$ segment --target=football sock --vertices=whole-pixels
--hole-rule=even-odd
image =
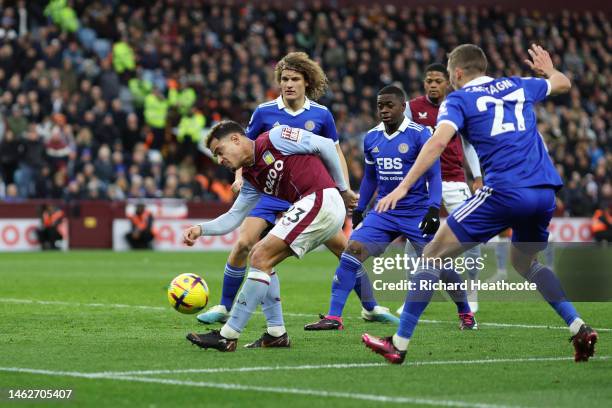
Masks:
[[[398,336],[406,339],[410,339],[421,315],[427,306],[433,294],[433,290],[426,288],[421,289],[421,284],[427,282],[427,286],[431,287],[434,283],[440,281],[435,271],[420,270],[410,280],[416,284],[414,290],[409,290],[407,294],[403,310],[400,316],[400,324],[397,333]]]
[[[479,269],[475,266],[477,265],[476,260],[481,257],[481,250],[479,245],[466,251],[464,254],[466,264],[471,266],[466,268],[468,275],[471,280],[477,280]],[[472,259],[469,262],[468,259]]]
[[[356,280],[355,284],[354,289],[361,301],[362,307],[368,311],[372,311],[377,304],[373,292],[372,286],[367,273],[363,266],[358,272],[356,276]]]
[[[221,299],[220,304],[226,307],[226,310],[230,311],[235,298],[243,281],[245,275],[246,267],[241,268],[233,266],[226,262],[224,274]]]
[[[263,301],[262,310],[267,322],[268,333],[277,337],[283,334],[287,330],[284,330],[284,321],[282,312],[282,308],[280,296],[280,285],[278,275],[274,271],[270,278],[270,285]],[[276,334],[281,326],[284,331],[280,334]]]
[[[330,306],[328,315],[335,316],[342,316],[342,312],[349,294],[355,286],[356,278],[359,271],[363,269],[362,264],[358,259],[346,253],[342,253],[340,260],[340,264],[336,270],[332,285],[332,290]]]
[[[550,244],[548,244],[544,251],[546,265],[547,267],[552,269],[554,266],[554,257],[555,253],[554,249],[554,245]]]
[[[497,264],[497,275],[507,276],[507,263],[509,251],[509,242],[505,241],[501,241],[496,245],[495,249]]]
[[[455,303],[456,304],[458,313],[467,313],[471,312],[467,299],[467,292],[460,288],[456,290],[447,290],[447,292]],[[462,277],[452,269],[444,269],[441,274],[440,279],[445,283],[450,283],[459,285],[463,283]]]
[[[558,279],[551,269],[539,263],[535,262],[531,267],[525,277],[528,281],[536,284],[538,290],[546,300],[566,323],[569,327],[579,316],[579,315],[571,302],[567,300],[566,296]]]
[[[237,332],[240,333],[246,325],[252,314],[260,303],[261,304],[265,297],[270,285],[270,275],[251,266],[244,285],[238,295],[237,301],[232,309],[230,318],[226,325]]]
[[[409,338],[405,338],[398,335],[399,334],[394,334],[392,338],[392,342],[396,349],[400,351],[406,351],[408,344],[410,340]]]

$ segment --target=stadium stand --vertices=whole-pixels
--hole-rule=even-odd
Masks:
[[[216,166],[197,148],[205,128],[224,117],[246,123],[257,104],[278,96],[272,73],[276,61],[289,51],[303,50],[320,62],[329,78],[330,90],[319,102],[332,109],[355,188],[362,177],[362,135],[375,124],[374,96],[379,87],[398,82],[412,98],[422,92],[421,69],[431,62],[445,61],[445,53],[459,43],[471,42],[482,46],[489,58],[491,75],[530,75],[524,61],[529,43],[538,42],[554,55],[556,66],[571,75],[574,85],[569,95],[539,106],[540,131],[567,186],[558,194],[561,213],[572,216],[590,216],[612,198],[612,125],[610,93],[612,28],[606,12],[567,12],[507,11],[499,7],[412,8],[369,5],[336,9],[318,1],[298,9],[283,9],[264,4],[223,6],[208,2],[159,0],[151,2],[55,0],[49,2],[19,1],[0,8],[0,200],[11,201],[27,198],[122,200],[128,198],[170,197],[191,200],[232,202],[231,173]]]

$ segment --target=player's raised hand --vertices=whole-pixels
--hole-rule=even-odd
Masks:
[[[200,225],[197,225],[190,227],[184,231],[183,236],[183,243],[188,246],[193,246],[198,238],[201,236],[202,232],[201,226]]]
[[[548,52],[540,46],[535,44],[532,44],[531,48],[527,50],[531,58],[524,60],[537,75],[543,76],[548,78],[555,70],[553,65],[552,60]]]
[[[359,195],[349,189],[345,190],[340,193],[343,199],[345,205],[348,210],[351,210],[357,206]]]
[[[377,202],[375,210],[380,213],[384,212],[390,209],[395,209],[397,202],[406,196],[407,192],[400,184],[390,193]]]

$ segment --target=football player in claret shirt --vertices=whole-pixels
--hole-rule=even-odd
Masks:
[[[238,197],[229,211],[214,220],[191,227],[184,232],[184,244],[193,245],[198,237],[204,235],[223,235],[238,227],[264,193],[293,203],[266,236],[254,246],[250,254],[250,267],[246,280],[239,293],[229,319],[220,331],[214,330],[205,334],[190,333],[186,339],[203,348],[214,348],[220,351],[234,351],[239,337],[255,309],[261,304],[268,328],[261,338],[246,347],[288,347],[290,343],[284,324],[280,299],[280,288],[274,267],[288,257],[294,255],[300,258],[310,251],[334,238],[341,229],[346,216],[345,208],[353,208],[357,202],[357,195],[350,190],[345,180],[334,142],[302,129],[280,126],[262,134],[254,141],[248,138],[240,125],[235,122],[228,121],[219,123],[211,131],[207,144],[221,164],[233,170],[242,168],[244,181]]]
[[[480,163],[473,147],[459,135],[455,134],[440,157],[442,180],[442,203],[449,214],[457,208],[473,194],[467,184],[464,169],[464,161],[466,162],[474,179],[472,187],[473,191],[477,191],[482,185],[482,175],[480,169]],[[425,69],[424,88],[425,94],[409,101],[404,114],[416,123],[429,127],[434,132],[439,108],[450,89],[448,74],[445,66],[439,63],[429,64]],[[475,246],[464,254],[465,259],[477,260],[481,255],[480,246]],[[478,310],[477,291],[469,291],[468,296],[470,307],[473,313]],[[478,272],[477,267],[468,267],[467,271],[470,279],[476,280]],[[407,253],[413,252],[411,245],[408,241],[405,248]],[[466,261],[466,265],[475,265],[475,261]],[[403,306],[397,312],[401,314]]]
[[[330,111],[324,106],[314,101],[324,95],[327,89],[327,79],[321,67],[303,52],[292,52],[283,57],[275,67],[275,78],[282,94],[276,99],[259,105],[253,113],[246,131],[246,136],[254,140],[262,133],[281,125],[304,129],[333,141],[339,158],[344,176],[348,183],[348,172],[345,159],[339,145],[334,119]],[[221,302],[196,317],[199,322],[209,324],[227,321],[237,293],[244,279],[249,251],[253,246],[275,223],[278,216],[289,209],[292,204],[283,199],[264,193],[257,204],[248,215],[240,228],[239,237],[230,254],[225,266]],[[354,290],[362,301],[362,317],[367,320],[374,321],[399,323],[399,319],[386,308],[379,306],[371,295],[371,285],[365,274],[363,279],[357,281]],[[335,238],[326,243],[328,247],[338,258],[347,246],[346,236],[340,231]],[[241,170],[238,169],[233,187],[235,191],[239,190],[243,180]]]
[[[361,215],[377,190],[377,199],[384,197],[398,185],[411,167],[421,148],[431,136],[430,130],[409,120],[403,114],[406,103],[404,92],[396,86],[387,86],[380,90],[377,96],[377,109],[381,123],[366,134],[364,141],[365,166],[358,205],[353,214],[353,230],[347,249],[342,255],[333,281],[329,312],[318,321],[305,326],[305,330],[343,330],[342,312],[348,296],[356,281],[364,272],[363,262],[371,256],[380,256],[392,241],[401,236],[405,237],[417,250],[419,254],[439,226],[439,210],[442,188],[439,162],[435,163],[413,187],[408,195],[404,197],[395,209],[383,214],[371,210],[363,220]],[[467,301],[465,291],[458,290],[449,293],[457,305],[461,329],[473,329],[477,327]],[[455,271],[445,270],[442,279],[446,282],[462,283],[462,279]]]
[[[546,246],[549,234],[547,229],[555,208],[555,193],[563,184],[548,154],[542,138],[538,132],[534,105],[550,95],[568,92],[572,84],[566,76],[555,69],[550,56],[541,46],[533,45],[528,51],[532,59],[525,61],[541,78],[502,77],[498,79],[486,76],[487,60],[483,50],[471,43],[457,46],[449,55],[448,68],[451,84],[457,90],[450,94],[440,108],[435,133],[424,146],[410,171],[396,189],[377,203],[377,210],[383,212],[394,208],[437,160],[457,131],[470,142],[476,150],[485,173],[485,186],[451,214],[424,251],[424,257],[437,259],[460,255],[468,247],[487,241],[507,228],[512,227],[511,262],[516,270],[529,282],[535,283],[538,291],[568,326],[575,351],[574,361],[587,361],[594,353],[598,335],[591,327],[587,326],[565,294],[553,270],[537,262],[537,253]],[[409,292],[402,315],[399,329],[393,337],[379,338],[366,333],[361,337],[367,347],[382,355],[391,363],[402,364],[416,324],[432,296],[427,285],[440,280],[440,271],[434,268],[417,270],[412,280],[423,290]]]

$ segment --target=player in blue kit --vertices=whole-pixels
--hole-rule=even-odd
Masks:
[[[329,313],[318,321],[304,326],[305,330],[343,330],[342,312],[349,294],[356,282],[363,278],[365,271],[362,264],[368,257],[380,255],[394,239],[400,236],[405,237],[419,253],[439,227],[439,209],[441,200],[442,186],[440,164],[438,160],[411,189],[411,194],[400,201],[395,209],[386,213],[369,212],[363,221],[360,217],[377,188],[379,199],[387,195],[399,184],[414,162],[421,148],[431,135],[431,130],[413,122],[403,115],[406,104],[405,96],[402,90],[395,86],[387,86],[380,90],[377,97],[377,110],[382,123],[368,132],[364,140],[365,174],[360,189],[360,197],[357,208],[353,216],[353,230],[346,250],[342,255],[334,278]],[[477,326],[468,304],[465,291],[458,290],[450,293],[458,307],[461,329],[475,329]],[[446,270],[442,279],[446,282],[462,283],[461,277],[451,270]]]
[[[324,106],[314,102],[326,92],[327,80],[320,66],[303,52],[288,53],[275,67],[275,78],[280,87],[281,95],[277,99],[259,105],[253,114],[246,130],[247,137],[254,140],[261,134],[277,126],[282,125],[304,129],[334,141],[346,180],[348,180],[348,172],[345,159],[339,144],[334,120],[330,111]],[[251,248],[275,223],[278,215],[288,210],[291,203],[263,193],[260,201],[241,225],[238,239],[229,256],[225,267],[221,302],[196,317],[201,322],[207,324],[227,321],[233,303],[245,276],[247,260]],[[364,298],[362,291],[366,292],[368,299],[363,301],[362,317],[367,320],[399,323],[399,319],[390,313],[388,309],[378,305],[370,295],[369,281],[358,281],[354,289],[360,298]],[[341,230],[333,239],[326,243],[329,249],[339,257],[346,247],[347,241]],[[233,190],[239,191],[243,183],[241,170],[237,170]]]
[[[556,70],[547,51],[535,44],[528,51],[532,59],[525,62],[542,78],[503,77],[496,79],[486,76],[487,60],[483,51],[475,45],[465,44],[457,47],[449,54],[448,63],[451,85],[457,90],[450,94],[440,108],[437,127],[432,137],[424,146],[410,171],[396,189],[377,203],[377,210],[383,212],[396,207],[411,189],[437,160],[452,136],[459,131],[475,148],[485,173],[485,186],[451,214],[424,251],[424,257],[436,259],[456,256],[478,243],[485,242],[507,228],[512,228],[511,261],[514,267],[527,281],[535,283],[539,292],[569,327],[575,352],[575,361],[587,361],[594,353],[598,335],[593,329],[586,325],[564,293],[559,281],[552,270],[537,261],[537,253],[547,245],[548,234],[547,229],[555,208],[555,193],[563,184],[548,154],[537,128],[534,104],[545,99],[548,95],[568,92],[571,86],[570,80],[562,73]],[[414,283],[423,289],[409,292],[398,331],[393,337],[379,338],[366,333],[361,337],[367,347],[382,355],[392,363],[400,364],[404,360],[408,344],[417,323],[433,294],[427,287],[440,279],[440,271],[431,267],[420,269],[413,277]]]

